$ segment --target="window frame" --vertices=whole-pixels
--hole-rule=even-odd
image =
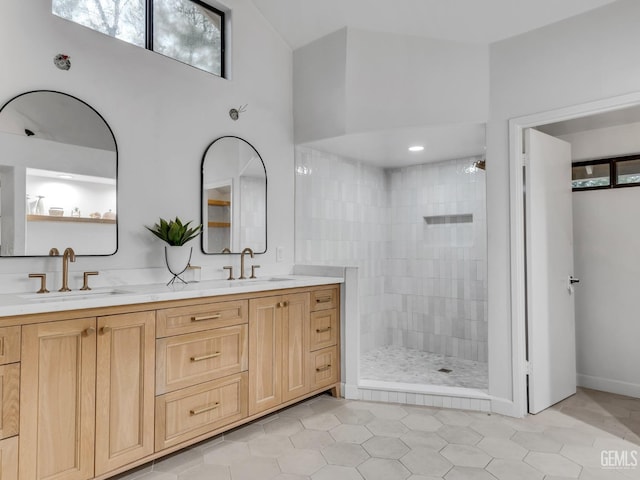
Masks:
[[[220,75],[162,53],[154,49],[154,4],[155,0],[143,0],[145,11],[145,19],[144,24],[145,28],[144,37],[144,49],[189,66],[223,79],[227,79],[226,51],[227,37],[226,39],[227,21],[227,12],[224,11],[202,0],[185,0],[212,12],[220,17]],[[111,38],[117,39],[138,47],[142,46],[119,38],[100,31],[88,26],[65,17],[60,16],[54,13],[52,8],[51,13],[58,17],[97,32]]]
[[[620,184],[617,182],[618,178],[617,171],[617,164],[632,160],[640,160],[640,153],[631,155],[612,157],[586,161],[574,162],[572,164],[572,169],[575,167],[594,165],[609,165],[609,185],[586,187],[572,187],[572,192],[621,188],[636,187],[640,186],[640,182],[634,183],[624,183]]]

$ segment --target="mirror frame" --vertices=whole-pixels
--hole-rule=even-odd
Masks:
[[[4,103],[0,109],[0,115],[9,104],[22,96],[34,93],[52,93],[66,96],[75,100],[83,104],[93,111],[104,123],[112,137],[115,149],[115,162],[116,198],[115,249],[112,253],[98,254],[85,254],[79,253],[75,256],[84,257],[102,257],[113,256],[118,252],[119,246],[119,198],[118,189],[119,167],[119,153],[116,138],[111,127],[104,117],[90,104],[75,96],[67,93],[54,90],[42,89],[24,92],[14,96]],[[9,258],[48,258],[48,255],[18,255],[14,256],[0,256],[0,259]]]
[[[201,250],[204,255],[227,255],[230,253],[212,252],[205,251],[204,238],[204,233],[206,230],[203,206],[205,173],[205,163],[207,159],[207,155],[215,143],[223,139],[230,138],[236,139],[245,143],[251,147],[257,155],[261,162],[265,173],[265,205],[264,209],[265,219],[265,245],[264,250],[258,252],[254,251],[254,254],[265,254],[268,250],[268,178],[265,163],[257,149],[249,142],[243,138],[233,135],[224,135],[217,138],[208,145],[203,154],[201,166],[201,185],[200,200],[199,198],[201,215],[200,220],[203,227],[203,233],[200,235],[201,239]],[[239,255],[242,253],[240,252],[232,252],[229,254]]]

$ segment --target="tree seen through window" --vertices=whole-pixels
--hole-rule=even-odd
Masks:
[[[52,10],[54,14],[110,36],[144,47],[219,76],[223,76],[223,40],[224,14],[199,1],[187,0],[151,0],[152,12],[146,12],[145,0],[52,0]],[[146,28],[148,14],[152,17],[153,35]]]

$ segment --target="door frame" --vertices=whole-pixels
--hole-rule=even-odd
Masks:
[[[528,414],[526,343],[526,270],[524,197],[525,189],[523,173],[524,129],[579,118],[640,105],[640,91],[629,94],[515,118],[509,119],[509,159],[510,181],[510,231],[511,311],[512,372],[513,396],[513,415],[522,417]]]

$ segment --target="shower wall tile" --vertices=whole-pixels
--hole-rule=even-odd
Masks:
[[[386,170],[305,147],[296,147],[296,259],[297,263],[358,265],[360,274],[361,347],[364,352],[382,345],[402,346],[483,362],[487,360],[486,295],[486,222],[484,172],[470,170],[474,158]],[[472,223],[427,225],[425,215],[473,215]]]
[[[428,351],[470,360],[487,361],[486,298],[486,198],[484,173],[470,168],[476,158],[451,161],[387,170],[391,216],[390,221],[390,252],[387,267],[388,278],[385,284],[394,293],[402,296],[401,309],[397,304],[390,308],[395,323],[389,325],[394,345],[412,348],[420,343]],[[423,217],[438,215],[463,215],[472,214],[472,223],[428,224]]]
[[[390,332],[386,323],[385,267],[384,263],[389,240],[387,231],[388,205],[385,174],[382,169],[303,147],[296,147],[296,217],[295,242],[297,263],[327,265],[356,265],[359,269],[361,347],[363,351],[391,343]]]

